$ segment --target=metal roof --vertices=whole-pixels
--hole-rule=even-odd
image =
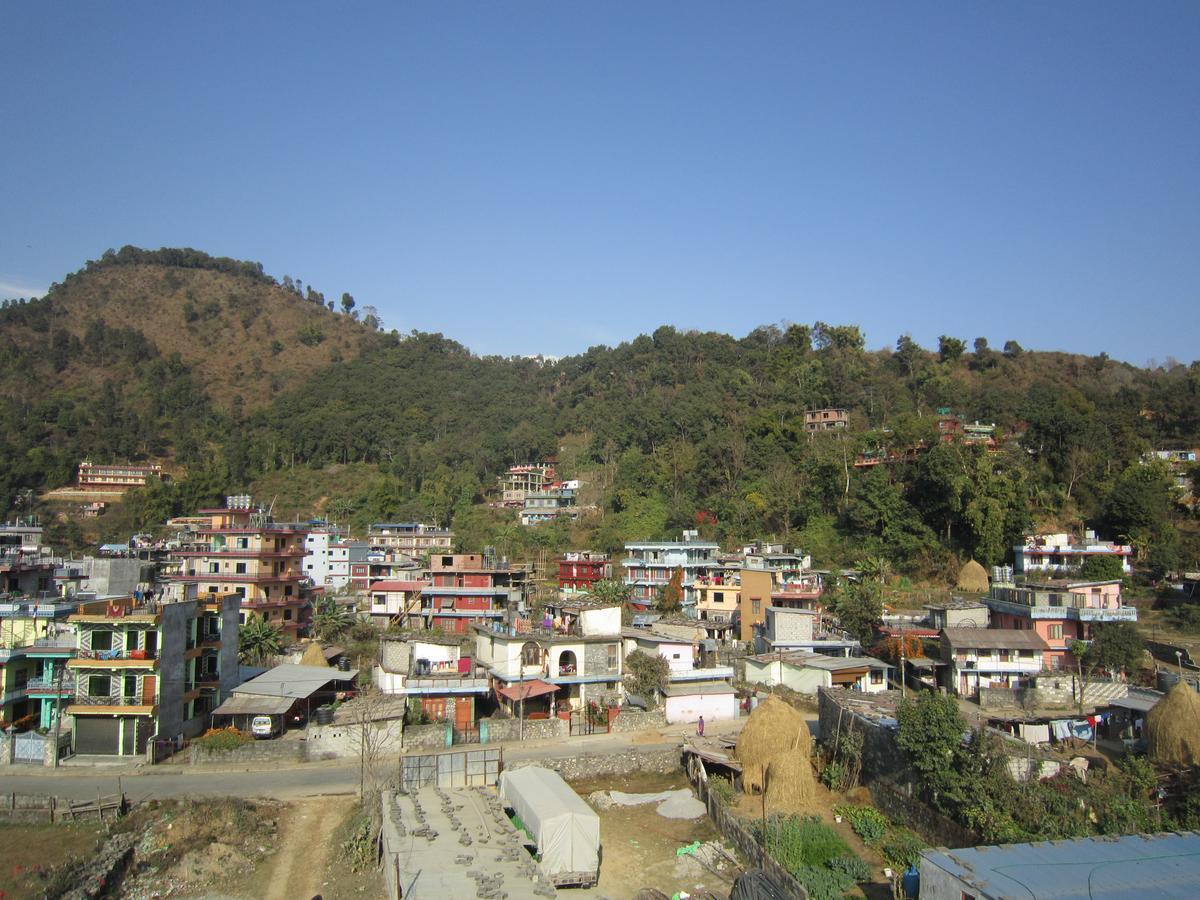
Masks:
[[[1033,630],[980,628],[974,627],[946,627],[941,632],[950,642],[952,646],[962,648],[1014,649],[1048,651],[1049,646],[1044,639]]]
[[[281,664],[243,684],[234,689],[234,694],[262,695],[300,699],[309,697],[331,681],[352,682],[358,673],[357,668],[344,672],[334,668],[288,664]]]
[[[235,693],[213,711],[212,715],[273,715],[285,713],[289,710],[294,702],[293,698],[262,695],[239,694]]]
[[[670,683],[664,692],[666,696],[671,697],[703,695],[728,694],[737,693],[731,683],[721,681],[713,682],[700,682]]]
[[[1139,900],[1146,897],[1165,898],[1193,898],[1200,895],[1200,832],[1190,832],[1103,837],[950,850],[936,849],[922,851],[921,869],[924,881],[931,864],[956,876],[979,898],[1106,898],[1110,900]]]

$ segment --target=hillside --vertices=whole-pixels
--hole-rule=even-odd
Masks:
[[[275,283],[255,265],[188,252],[126,249],[71,275],[44,300],[0,310],[0,406],[12,426],[0,438],[0,499],[12,510],[20,490],[66,483],[81,455],[120,459],[161,458],[188,468],[185,482],[132,493],[124,511],[101,528],[146,527],[237,490],[258,489],[291,513],[326,512],[359,524],[398,517],[451,522],[466,545],[548,549],[581,544],[612,550],[629,538],[669,537],[701,520],[704,532],[728,544],[768,536],[799,544],[827,561],[874,558],[897,570],[942,578],[966,558],[997,563],[1030,526],[1078,527],[1082,521],[1139,545],[1142,561],[1158,571],[1195,561],[1197,550],[1190,509],[1177,505],[1165,470],[1139,462],[1151,448],[1200,446],[1200,364],[1145,370],[1105,358],[1026,350],[1010,341],[995,351],[985,339],[942,338],[937,348],[923,348],[901,335],[893,350],[868,351],[857,326],[822,324],[760,327],[742,338],[663,327],[614,347],[598,347],[554,363],[476,355],[441,334],[381,334]],[[596,512],[579,524],[522,529],[482,506],[505,465],[558,456],[564,477],[584,472]],[[938,409],[997,425],[998,452],[937,438]],[[847,408],[851,427],[839,435],[810,435],[803,429],[806,408]],[[904,455],[917,446],[928,450],[889,465],[855,468],[858,453]]]

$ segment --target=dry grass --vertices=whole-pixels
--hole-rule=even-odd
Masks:
[[[766,801],[772,808],[791,807],[811,801],[816,791],[816,781],[807,751],[791,750],[777,755],[767,764],[766,775]]]
[[[1159,765],[1175,765],[1184,766],[1200,764],[1200,694],[1182,682],[1173,687],[1151,710],[1146,716],[1146,731],[1149,755]]]
[[[987,593],[990,587],[988,573],[982,565],[974,560],[970,560],[963,566],[959,572],[956,585],[957,589],[972,593]]]
[[[812,746],[807,724],[801,713],[779,698],[771,696],[757,706],[748,719],[739,737],[736,748],[736,754],[743,767],[743,788],[748,792],[758,792],[764,789],[768,764],[779,754],[795,750],[807,757]]]

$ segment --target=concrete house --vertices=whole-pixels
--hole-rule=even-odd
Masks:
[[[433,721],[450,721],[459,730],[473,729],[479,717],[481,704],[492,691],[485,671],[475,669],[472,658],[463,656],[458,639],[431,634],[404,638],[383,637],[380,642],[379,659],[374,671],[373,681],[381,692],[419,702],[422,712]]]
[[[636,650],[661,656],[667,660],[669,680],[664,703],[668,723],[695,722],[701,715],[708,721],[736,718],[738,714],[736,696],[732,683],[734,673],[732,666],[707,665],[701,647],[697,642],[670,635],[636,629],[625,629],[622,633],[626,655]]]
[[[941,633],[942,660],[946,665],[946,687],[965,697],[978,697],[980,687],[1018,688],[1026,686],[1030,678],[1043,670],[1046,656],[1050,648],[1037,632],[1030,630],[1020,630],[992,628],[957,627],[943,629]]]
[[[872,657],[838,658],[818,654],[789,652],[785,653],[768,653],[746,658],[746,681],[770,687],[781,685],[802,693],[815,695],[820,687],[841,687],[869,694],[880,693],[888,689],[888,673],[892,666]]]

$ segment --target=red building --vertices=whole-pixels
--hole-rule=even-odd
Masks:
[[[612,579],[612,563],[608,554],[585,551],[566,553],[559,561],[559,590],[564,593],[588,593],[596,582]]]
[[[477,554],[431,555],[426,587],[422,589],[419,616],[424,627],[455,633],[467,633],[472,624],[487,624],[504,620],[510,611],[515,615],[524,613],[526,600],[527,574],[523,569],[514,569],[501,562],[498,566],[492,558]]]

